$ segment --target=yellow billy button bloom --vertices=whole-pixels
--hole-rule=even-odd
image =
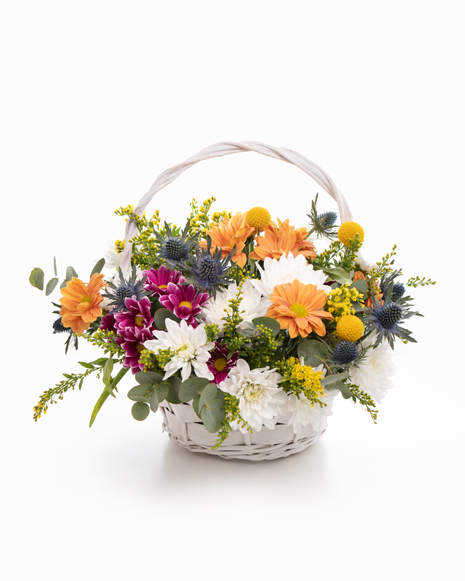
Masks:
[[[364,331],[364,327],[363,323],[357,316],[353,315],[345,315],[338,321],[336,331],[338,336],[343,340],[347,341],[354,342],[360,339],[363,335]]]
[[[364,241],[364,231],[362,227],[357,222],[349,221],[342,223],[338,231],[338,238],[345,246],[349,246],[351,240],[355,239],[356,234],[359,234],[361,243]]]
[[[258,206],[253,208],[246,213],[246,220],[248,225],[258,230],[261,230],[265,228],[270,224],[271,220],[271,216],[268,210],[264,208]]]

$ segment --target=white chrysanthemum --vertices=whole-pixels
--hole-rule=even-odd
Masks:
[[[294,393],[288,395],[288,410],[291,414],[287,424],[292,425],[294,433],[298,434],[301,428],[310,424],[315,432],[322,430],[325,426],[326,417],[333,414],[332,409],[332,404],[339,390],[328,391],[324,388],[324,395],[318,399],[327,405],[322,407],[318,404],[313,404],[306,396],[301,393],[298,398]],[[324,364],[312,369],[315,372],[322,371],[324,377],[326,370]]]
[[[388,378],[396,373],[396,368],[393,359],[393,351],[387,342],[382,342],[378,347],[369,349],[359,365],[350,369],[349,381],[360,387],[360,389],[370,395],[377,403],[381,403],[388,390],[395,386],[393,382]],[[369,347],[375,343],[375,337],[371,336],[362,341],[362,348]]]
[[[323,285],[327,277],[321,270],[315,271],[303,255],[297,255],[295,258],[291,252],[287,256],[283,254],[279,259],[272,259],[268,257],[264,259],[264,268],[261,268],[259,264],[256,264],[261,276],[261,280],[251,280],[251,284],[263,295],[267,298],[273,293],[275,286],[287,283],[292,283],[295,279],[304,284],[314,284],[319,289],[326,291],[331,290],[330,287]]]
[[[209,324],[216,323],[222,332],[225,323],[222,319],[232,312],[228,301],[236,298],[238,293],[238,288],[235,282],[223,290],[217,293],[215,298],[211,297],[208,302],[204,305],[200,316],[205,323]],[[265,316],[267,310],[269,306],[266,301],[262,299],[261,293],[252,286],[250,278],[242,285],[242,297],[239,308],[241,317],[243,320],[238,328],[246,328],[246,324],[259,317]]]
[[[278,386],[283,377],[274,370],[267,367],[251,370],[246,360],[239,359],[235,368],[230,371],[227,379],[219,385],[220,389],[235,396],[239,399],[239,408],[241,417],[250,425],[253,430],[259,432],[264,424],[268,429],[274,429],[279,413],[285,412],[287,408],[287,394]],[[233,424],[233,428],[238,428],[237,424]]]
[[[104,267],[105,269],[114,270],[120,266],[122,258],[122,253],[117,253],[114,242],[107,240],[107,247],[103,251],[103,258],[105,259],[105,263]]]
[[[214,347],[214,343],[207,341],[207,336],[203,324],[195,328],[187,324],[183,319],[179,324],[169,318],[165,322],[167,331],[154,331],[155,340],[149,340],[144,343],[145,347],[156,353],[160,350],[171,349],[175,354],[173,358],[165,365],[165,379],[171,376],[179,369],[181,369],[182,382],[186,380],[191,376],[192,367],[196,375],[210,380],[214,378],[213,374],[209,370],[206,364],[210,357],[209,351]]]

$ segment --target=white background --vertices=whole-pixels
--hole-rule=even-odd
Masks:
[[[463,170],[464,148],[463,11],[459,1],[323,2],[305,1],[63,2],[3,2],[0,21],[1,75],[2,245],[2,370],[1,427],[2,577],[7,580],[146,579],[462,579],[464,402],[463,359]],[[127,376],[117,399],[107,402],[91,431],[87,421],[103,386],[90,379],[80,392],[70,392],[36,424],[31,412],[40,394],[60,380],[61,372],[78,372],[78,362],[100,356],[87,345],[64,357],[61,337],[51,333],[50,300],[28,285],[29,270],[40,265],[50,278],[55,255],[61,275],[70,263],[85,279],[107,241],[123,237],[124,220],[112,214],[119,205],[136,204],[159,173],[210,144],[225,140],[254,140],[295,149],[326,168],[348,200],[356,220],[366,229],[365,257],[376,261],[398,243],[398,261],[405,274],[432,277],[438,285],[414,291],[418,310],[426,316],[409,324],[419,344],[398,347],[396,386],[382,404],[377,427],[361,407],[339,399],[325,435],[313,448],[287,459],[255,464],[194,455],[177,448],[161,431],[160,414],[138,424],[132,418],[126,393],[134,382]],[[190,198],[217,197],[216,209],[246,210],[258,204],[299,226],[306,225],[311,198],[320,190],[320,210],[335,209],[332,201],[303,172],[286,164],[249,153],[206,162],[189,171],[153,201],[148,211],[160,208],[163,217],[179,223],[187,216]]]

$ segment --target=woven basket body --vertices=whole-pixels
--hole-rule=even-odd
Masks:
[[[317,441],[326,428],[326,418],[321,417],[321,423],[317,430],[311,426],[303,427],[296,436],[291,426],[286,425],[290,416],[280,416],[273,431],[263,426],[260,432],[242,434],[239,430],[233,430],[218,450],[211,450],[216,440],[216,435],[208,433],[190,404],[173,405],[165,401],[159,405],[164,417],[163,428],[177,444],[191,451],[213,454],[223,458],[234,459],[260,460],[282,458],[301,451]],[[302,155],[287,148],[271,146],[257,142],[221,142],[206,148],[184,162],[166,170],[157,178],[149,190],[138,203],[133,212],[137,215],[142,215],[147,205],[156,194],[171,183],[189,168],[202,161],[236,153],[253,152],[287,162],[298,167],[308,175],[337,202],[342,223],[352,220],[352,215],[346,200],[329,175],[319,166]],[[121,270],[126,277],[131,271],[131,261],[132,245],[130,241],[137,233],[137,226],[129,219],[126,225],[125,237],[126,243],[121,262]]]
[[[247,433],[243,434],[238,430],[232,430],[223,444],[218,449],[212,450],[216,440],[216,434],[208,433],[190,404],[173,405],[165,401],[160,406],[164,419],[163,429],[176,444],[190,451],[206,453],[228,459],[239,459],[255,461],[276,459],[285,457],[302,451],[317,441],[326,429],[326,418],[322,416],[320,428],[316,432],[312,426],[303,427],[298,434],[294,434],[292,427],[287,425],[289,414],[280,416],[273,431],[263,426],[260,432]]]

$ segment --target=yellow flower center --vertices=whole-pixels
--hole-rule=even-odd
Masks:
[[[295,313],[296,313],[297,317],[301,318],[307,316],[307,311],[304,306],[301,305],[297,303],[291,305],[290,310],[291,311]]]
[[[146,351],[146,347],[143,344],[139,343],[136,346],[137,351],[140,353],[142,353],[145,349]]]
[[[91,301],[92,300],[90,295],[87,295],[82,298],[81,302],[86,302],[90,303]]]
[[[214,366],[217,371],[222,371],[226,368],[227,364],[227,360],[223,357],[218,359],[214,362]]]
[[[135,316],[135,324],[138,326],[142,326],[143,324],[143,316],[140,314]]]
[[[191,303],[188,301],[181,301],[179,305],[181,307],[188,307],[191,311],[192,309],[192,303]]]
[[[167,285],[158,285],[158,288],[162,289],[166,289],[167,287]]]

